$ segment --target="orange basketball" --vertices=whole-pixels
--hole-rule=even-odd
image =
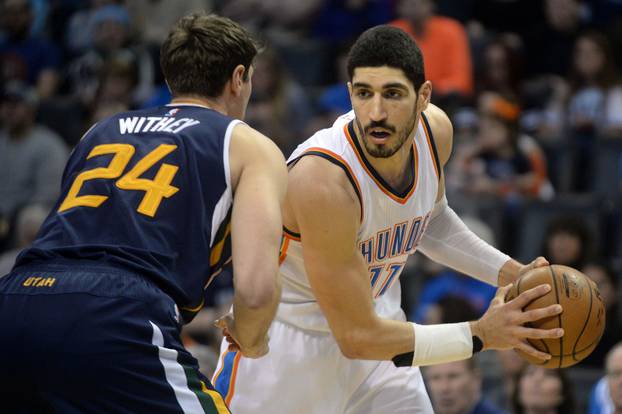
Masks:
[[[552,356],[550,360],[543,361],[518,350],[519,355],[531,363],[548,368],[564,368],[575,364],[587,357],[595,348],[604,332],[605,324],[605,307],[595,283],[582,273],[570,267],[559,265],[551,265],[534,269],[526,273],[516,281],[506,297],[506,301],[513,299],[521,293],[540,284],[549,284],[552,288],[547,294],[538,298],[527,305],[523,310],[528,310],[546,307],[553,304],[560,304],[563,309],[561,314],[539,320],[528,324],[529,327],[545,329],[564,328],[564,334],[562,338],[546,339],[528,339],[529,343],[535,348]]]

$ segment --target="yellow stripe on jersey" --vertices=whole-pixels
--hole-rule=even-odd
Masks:
[[[210,396],[219,414],[223,413],[224,414],[229,414],[231,413],[227,407],[220,393],[216,392],[218,391],[208,389],[204,382],[200,380],[202,391]]]
[[[231,225],[230,220],[226,226],[224,233],[221,239],[217,241],[211,251],[210,256],[210,266],[214,267],[219,263],[222,258],[222,254],[225,244],[225,242],[230,233],[231,229]]]

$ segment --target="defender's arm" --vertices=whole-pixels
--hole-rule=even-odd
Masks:
[[[230,157],[234,195],[231,225],[234,278],[234,326],[228,327],[246,357],[260,356],[267,352],[266,333],[274,317],[280,297],[280,281],[278,277],[278,261],[282,227],[281,206],[285,196],[287,181],[287,171],[282,153],[269,139],[245,124],[238,124],[233,131],[230,147]]]

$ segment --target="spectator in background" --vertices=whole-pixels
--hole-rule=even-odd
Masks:
[[[526,135],[520,133],[518,122],[520,110],[515,103],[496,94],[490,93],[480,96],[479,131],[475,144],[470,148],[466,148],[460,156],[462,184],[458,184],[463,191],[474,195],[498,197],[505,200],[512,200],[516,198],[551,198],[552,189],[547,176],[546,161],[541,150],[533,139]]]
[[[174,2],[163,0],[127,0],[126,2],[128,11],[132,22],[132,26],[141,40],[149,45],[156,45],[159,49],[159,45],[166,39],[170,27],[176,23],[182,17],[193,12],[207,12],[211,11],[213,7],[213,0],[175,0]]]
[[[255,128],[264,134],[271,137],[287,157],[305,137],[304,133],[306,124],[311,119],[312,113],[311,105],[306,93],[298,83],[292,79],[287,69],[282,63],[274,50],[268,49],[257,56],[254,65],[256,69],[253,81],[253,89],[249,105],[246,114],[246,121]]]
[[[611,268],[604,263],[592,261],[585,264],[580,270],[582,272],[595,282],[597,286],[606,309],[606,327],[598,345],[594,350],[582,363],[583,366],[588,366],[599,368],[603,366],[605,362],[605,356],[618,342],[622,341],[622,322],[620,319],[618,279]]]
[[[439,369],[428,367],[423,371],[434,407],[437,413],[467,413],[476,414],[501,412],[494,405],[483,399],[481,394],[483,378],[482,374],[489,375],[497,367],[491,359],[498,352],[482,353],[476,362],[472,360],[459,361],[459,363],[441,365]],[[425,324],[456,323],[477,319],[481,313],[475,306],[471,297],[466,297],[463,293],[454,291],[443,296],[434,303],[428,306],[424,318],[421,322]],[[465,372],[471,382],[469,389],[465,389]],[[427,372],[433,372],[434,379],[427,376]],[[514,350],[502,352],[511,352],[516,355]],[[433,387],[432,379],[436,380]],[[484,370],[479,370],[480,364]],[[499,380],[493,384],[498,385]],[[501,402],[505,401],[500,397]],[[494,295],[495,289],[492,289]]]
[[[529,76],[542,75],[549,75],[566,76],[571,63],[575,41],[584,26],[584,10],[582,0],[546,0],[542,3],[544,6],[545,22],[525,35],[526,49],[529,55],[527,62],[527,69]]]
[[[545,233],[543,251],[543,255],[548,259],[551,264],[559,264],[569,266],[580,270],[592,256],[593,244],[593,236],[588,228],[580,218],[569,216],[562,216],[554,219],[550,222]]]
[[[9,273],[13,266],[17,255],[25,248],[31,244],[34,240],[39,229],[48,214],[49,209],[38,204],[30,204],[21,209],[17,215],[15,230],[15,241],[13,248],[0,255],[0,277]]]
[[[102,72],[98,90],[92,106],[91,117],[87,125],[91,125],[103,119],[116,113],[125,111],[136,108],[133,91],[134,92],[138,82],[137,75],[137,69],[134,61],[122,58],[124,56],[115,56],[106,62]]]
[[[515,350],[497,350],[491,357],[486,360],[487,364],[483,371],[485,382],[490,386],[487,390],[487,397],[498,406],[512,412],[512,404],[513,396],[515,392],[519,375],[523,369],[527,366],[527,361],[521,358]]]
[[[569,125],[572,130],[581,133],[611,135],[622,132],[622,86],[620,82],[619,72],[616,66],[608,39],[601,33],[594,31],[589,31],[582,34],[575,43],[573,63],[569,79],[570,85],[570,93],[568,109]]]
[[[573,63],[569,79],[569,95],[567,107],[568,126],[572,139],[574,164],[571,169],[575,174],[573,181],[573,189],[579,191],[590,191],[592,183],[592,176],[584,172],[593,170],[596,154],[597,140],[598,136],[619,136],[622,132],[622,87],[609,42],[603,34],[594,31],[590,31],[580,35],[575,44]]]
[[[423,54],[426,78],[432,82],[435,103],[450,112],[466,98],[470,97],[473,91],[473,76],[469,45],[465,29],[458,21],[448,18],[435,15],[435,0],[399,0],[397,6],[397,13],[398,19],[390,23],[405,31],[416,41]]]
[[[517,102],[518,102],[520,93],[519,88],[522,72],[522,57],[520,41],[514,36],[507,35],[494,38],[485,45],[482,54],[481,62],[478,63],[476,73],[476,90],[478,95],[484,92],[493,92]]]
[[[230,0],[223,3],[218,12],[256,31],[267,29],[270,33],[265,34],[270,38],[275,37],[279,38],[290,37],[295,41],[308,34],[315,15],[324,4],[324,0],[307,0],[303,1],[295,0]]]
[[[429,366],[423,369],[424,376],[436,414],[503,414],[504,412],[485,399],[482,393],[482,378],[476,357],[465,360]]]
[[[12,80],[19,80],[35,87],[40,98],[45,99],[50,97],[56,92],[59,78],[60,55],[55,46],[49,42],[41,38],[31,36],[31,27],[33,20],[33,13],[29,0],[1,0],[0,7],[0,21],[6,37],[0,40],[0,84]]]
[[[588,408],[589,414],[622,414],[622,342],[615,345],[606,356],[605,366],[606,375],[597,382],[591,393]]]
[[[565,79],[572,64],[573,50],[577,38],[584,27],[584,17],[585,11],[582,0],[544,0],[545,21],[525,34],[525,50],[528,56],[526,60],[526,73],[529,77],[523,86],[523,102],[527,110],[525,115],[521,121],[524,127],[535,133],[538,139],[547,143],[550,147],[550,153],[554,155],[567,148],[564,126],[564,117],[568,92],[568,86]]]
[[[575,414],[575,407],[572,385],[563,370],[555,369],[548,369],[532,365],[527,365],[519,374],[513,400],[514,410],[514,414]]]
[[[98,10],[108,5],[121,4],[123,0],[87,0],[83,8],[73,13],[69,19],[65,33],[64,42],[66,48],[69,54],[73,56],[82,54],[89,48],[93,47],[94,43],[94,38],[97,24],[94,17],[97,15]]]
[[[93,47],[69,63],[68,72],[70,89],[82,104],[88,108],[92,106],[101,83],[103,71],[108,61],[118,59],[132,63],[136,72],[137,86],[132,92],[134,101],[141,103],[151,95],[153,87],[154,73],[154,68],[152,60],[147,50],[141,44],[132,44],[130,18],[126,8],[119,5],[106,5],[96,10],[92,18],[95,30],[93,34]]]
[[[60,189],[61,176],[68,156],[68,151],[61,138],[47,128],[35,123],[38,99],[33,88],[19,82],[14,81],[6,85],[0,106],[0,120],[2,127],[0,131],[0,215],[12,219],[20,208],[28,204],[39,203],[49,207],[55,201]]]
[[[133,33],[144,46],[144,50],[150,57],[154,68],[159,68],[160,46],[167,36],[169,28],[182,17],[192,12],[210,12],[213,8],[214,0],[178,0],[174,1],[158,0],[129,0],[125,2],[132,24]],[[164,79],[160,71],[154,70],[152,89],[142,87],[137,97],[142,103],[139,107],[144,108],[168,104],[172,98]]]

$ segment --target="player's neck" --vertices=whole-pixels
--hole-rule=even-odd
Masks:
[[[225,104],[221,102],[217,99],[211,99],[202,97],[192,96],[180,96],[172,99],[170,104],[183,104],[198,105],[206,107],[227,115],[229,115]]]

